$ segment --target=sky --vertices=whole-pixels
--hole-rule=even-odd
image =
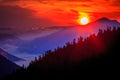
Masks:
[[[0,29],[14,29],[14,31],[24,31],[41,29],[52,26],[70,26],[79,25],[79,23],[77,21],[80,17],[81,16],[84,14],[88,16],[90,20],[90,22],[92,22],[100,18],[105,17],[112,19],[118,20],[120,23],[120,0],[0,0]]]

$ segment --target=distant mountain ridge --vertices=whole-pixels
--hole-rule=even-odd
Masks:
[[[103,17],[104,18],[101,18],[93,22],[92,22],[85,26],[90,26],[99,27],[101,29],[103,27],[112,27],[110,28],[115,27],[120,27],[120,23],[116,20],[111,20],[107,18]]]
[[[53,51],[51,50],[46,51],[46,52],[43,56],[39,56],[39,59],[35,58],[35,60],[31,62],[29,66],[23,70],[21,70],[15,73],[10,77],[9,76],[9,80],[27,80],[25,79],[35,80],[35,79],[39,80],[43,79],[44,80],[48,79],[48,77],[53,80],[62,79],[60,80],[69,79],[81,79],[81,77],[86,76],[90,77],[88,76],[92,75],[94,78],[94,75],[97,75],[102,73],[103,74],[99,76],[110,75],[112,76],[115,75],[119,73],[119,65],[120,57],[119,59],[120,47],[120,26],[119,28],[115,28],[115,26],[113,29],[109,28],[106,29],[108,30],[99,30],[98,35],[92,34],[88,37],[85,39],[84,39],[81,37],[75,40],[75,38],[72,42],[68,42],[64,47],[59,47]],[[75,41],[78,40],[77,42]]]
[[[94,24],[96,22],[113,22],[113,21],[120,24],[117,20],[111,20],[105,17],[99,19],[95,21],[94,20]]]
[[[20,61],[24,59],[22,59],[17,57],[10,54],[6,52],[0,48],[0,55],[4,56],[5,58],[13,62],[16,61]]]
[[[10,51],[10,50],[7,51],[8,48],[7,47],[5,48],[4,46],[4,48],[7,52],[12,53],[18,53],[16,54],[21,53],[19,54],[23,53],[27,53],[28,55],[31,54],[41,54],[45,53],[45,51],[50,49],[52,50],[58,47],[58,46],[61,47],[65,45],[67,41],[68,42],[70,42],[75,38],[79,38],[77,37],[81,36],[85,38],[89,36],[89,35],[95,33],[96,35],[99,30],[100,29],[104,30],[108,28],[107,27],[111,28],[114,27],[120,27],[120,23],[119,22],[115,20],[111,20],[107,18],[101,18],[97,20],[88,24],[83,26],[79,25],[75,26],[55,26],[47,28],[42,29],[43,31],[42,35],[43,34],[44,34],[44,30],[46,30],[45,33],[50,33],[46,31],[52,30],[56,30],[56,31],[50,34],[42,36],[43,37],[38,37],[29,41],[22,40],[18,37],[15,39],[10,39],[12,40],[6,39],[5,41],[1,42],[3,46],[6,44],[13,45],[13,46],[17,46],[17,48],[13,51],[18,51],[16,52],[12,52],[13,50]],[[30,34],[28,34],[29,36],[33,36],[37,34],[34,34],[35,31],[30,31]],[[37,35],[40,35],[41,35],[41,31],[40,34],[38,31]],[[26,35],[25,35],[26,38],[28,36]],[[1,44],[0,47],[2,48]],[[33,57],[32,57],[33,59],[35,58]],[[24,59],[26,59],[25,57]],[[63,28],[60,28],[61,27]]]
[[[75,38],[79,38],[77,37],[81,36],[85,37],[90,35],[88,34],[96,33],[100,30],[98,29],[102,29],[103,30],[108,28],[106,27],[120,27],[120,23],[115,20],[110,20],[106,18],[103,18],[99,19],[94,22],[90,23],[87,25],[74,27],[73,25],[73,27],[69,27],[63,30],[61,30],[57,32],[51,34],[43,37],[37,38],[36,39],[29,42],[25,44],[21,45],[21,47],[17,50],[20,50],[20,52],[28,51],[30,53],[39,53],[41,52],[44,53],[41,51],[45,51],[49,49],[53,49],[59,46],[61,46],[65,44],[65,43],[73,40]]]
[[[39,54],[41,53],[45,53],[43,52],[49,49],[53,49],[59,46],[61,46],[65,44],[67,42],[71,41],[75,38],[78,38],[80,36],[85,37],[90,35],[88,34],[96,33],[100,30],[98,29],[102,29],[103,30],[108,28],[106,27],[120,27],[120,23],[119,22],[115,20],[111,20],[107,18],[103,17],[104,18],[101,18],[95,21],[83,26],[72,26],[64,28],[65,26],[64,27],[60,26],[61,27],[57,26],[50,27],[48,28],[55,29],[62,27],[63,29],[60,30],[56,32],[49,35],[43,36],[44,37],[39,37],[35,39],[28,42],[27,42],[23,40],[15,39],[17,40],[12,40],[12,41],[12,42],[6,41],[6,43],[10,44],[11,46],[12,44],[18,46],[17,52],[18,50],[20,54],[21,53],[29,53],[27,54],[35,53]],[[31,31],[30,35],[32,33]],[[11,43],[13,42],[14,41],[14,43]],[[33,34],[32,36],[34,36]]]

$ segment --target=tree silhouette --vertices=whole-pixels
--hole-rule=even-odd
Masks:
[[[105,30],[98,30],[100,31],[96,34],[92,34],[88,37],[84,39],[81,37],[80,36],[77,40],[75,39],[71,42],[66,43],[66,45],[62,47],[57,47],[54,51],[50,50],[46,51],[46,53],[41,56],[33,61],[32,61],[28,67],[29,68],[23,69],[18,71],[12,75],[13,77],[9,77],[7,78],[11,80],[28,79],[34,79],[38,80],[42,78],[45,79],[46,79],[48,75],[51,79],[56,79],[55,76],[63,78],[66,76],[72,77],[73,75],[77,75],[89,72],[95,72],[99,73],[101,71],[105,72],[114,71],[120,68],[118,67],[120,59],[118,55],[119,55],[120,51],[119,48],[120,50],[120,28],[119,28],[113,27],[115,28],[108,28]]]

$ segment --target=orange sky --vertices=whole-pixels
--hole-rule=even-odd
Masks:
[[[52,23],[47,22],[43,22],[45,23],[41,25],[48,26],[57,25],[62,26],[77,25],[78,23],[77,24],[77,20],[79,17],[81,12],[85,13],[89,16],[90,20],[90,22],[91,22],[102,17],[106,17],[110,19],[115,19],[119,21],[120,23],[120,0],[28,0],[30,1],[26,0],[0,0],[0,5],[9,6],[18,6],[18,7],[26,9],[31,10],[31,16],[37,19],[41,18],[43,19],[47,19],[47,21],[51,21]]]

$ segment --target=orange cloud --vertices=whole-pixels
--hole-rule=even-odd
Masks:
[[[7,5],[16,6],[16,5],[22,8],[28,9],[33,11],[32,12],[32,13],[34,17],[39,19],[40,18],[45,18],[52,21],[53,22],[58,25],[69,25],[73,24],[74,26],[76,20],[79,16],[80,15],[79,12],[84,12],[90,14],[91,21],[92,19],[93,21],[101,17],[108,17],[108,18],[120,20],[119,18],[120,14],[119,15],[120,9],[120,5],[119,7],[120,2],[119,2],[120,0],[28,0],[30,1],[24,0],[17,0],[13,1],[15,0],[9,1],[11,0],[6,0],[6,3],[5,1],[0,4],[4,5],[2,4]],[[108,15],[109,14],[111,15]]]
[[[28,31],[32,29],[33,27],[37,29],[42,27],[53,26],[55,23],[50,20],[46,18],[39,17],[39,18],[34,17],[33,13],[32,15],[33,11],[25,8],[22,8],[18,6],[7,6],[3,5],[5,6],[0,6],[0,28],[6,28],[10,27],[12,29],[16,31],[14,32],[19,32],[19,30],[25,32],[23,31]]]
[[[114,0],[112,4],[112,6],[119,6],[120,8],[120,0]]]

